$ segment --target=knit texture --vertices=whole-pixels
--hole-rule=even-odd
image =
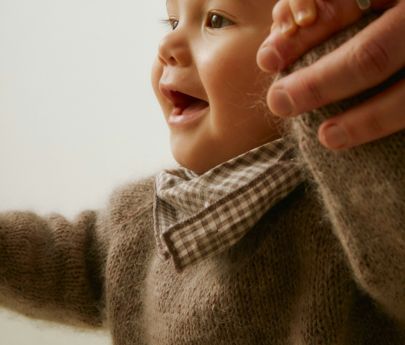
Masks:
[[[188,267],[179,275],[172,264],[158,257],[153,230],[153,178],[137,181],[115,191],[105,211],[85,211],[70,223],[58,214],[43,218],[29,212],[9,212],[0,215],[0,304],[32,317],[78,325],[110,328],[114,345],[269,345],[280,344],[405,345],[405,154],[405,133],[401,132],[384,139],[339,153],[327,151],[317,141],[316,131],[321,120],[356,103],[358,99],[323,108],[292,121],[290,140],[295,143],[302,167],[311,182],[302,185],[268,211],[242,240],[224,252]],[[297,66],[307,65],[354,34],[352,28],[306,56]]]

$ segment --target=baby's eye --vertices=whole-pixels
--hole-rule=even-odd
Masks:
[[[232,25],[235,23],[219,14],[215,13],[209,13],[207,17],[206,24],[207,27],[217,29]]]
[[[173,31],[174,30],[177,28],[177,27],[179,23],[179,20],[178,20],[174,18],[169,18],[168,21]]]

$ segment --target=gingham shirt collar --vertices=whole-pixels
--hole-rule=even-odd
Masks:
[[[223,252],[238,242],[269,209],[293,190],[303,181],[303,177],[293,157],[293,149],[287,146],[284,139],[279,139],[252,150],[215,167],[206,173],[199,175],[185,168],[180,168],[162,171],[156,178],[155,185],[154,222],[155,234],[159,255],[165,259],[172,259],[176,268],[180,272],[186,267],[207,257]]]

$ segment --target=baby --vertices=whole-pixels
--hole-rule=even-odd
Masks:
[[[157,345],[358,344],[405,344],[405,256],[403,179],[405,166],[403,151],[404,134],[400,133],[375,143],[340,153],[329,152],[317,141],[316,132],[322,120],[355,104],[360,100],[350,100],[303,115],[285,125],[277,122],[261,101],[272,78],[257,67],[256,52],[268,34],[274,0],[167,0],[169,31],[161,42],[152,75],[152,84],[170,130],[172,152],[180,166],[118,189],[104,210],[82,212],[72,224],[58,214],[42,218],[30,212],[9,212],[0,215],[0,304],[32,317],[80,326],[109,328],[115,345]],[[358,24],[304,57],[294,68],[307,65],[354,34],[364,24]],[[317,16],[315,5],[311,13],[310,23]]]
[[[269,32],[272,8],[276,1],[221,1],[212,5],[205,1],[167,1],[168,23],[172,31],[165,36],[160,45],[157,60],[153,69],[152,83],[170,129],[172,151],[175,158],[182,166],[200,174],[229,159],[272,140],[278,136],[277,131],[265,106],[257,104],[270,82],[270,77],[260,70],[256,63],[257,50]]]

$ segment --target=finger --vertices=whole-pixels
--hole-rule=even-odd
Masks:
[[[300,70],[273,83],[268,94],[268,105],[275,115],[284,116],[292,116],[351,96],[379,84],[400,69],[405,65],[405,44],[399,44],[405,35],[404,14],[390,9],[381,17],[340,47],[310,66]],[[405,1],[401,6],[405,9]]]
[[[289,5],[295,21],[295,23],[301,27],[309,26],[315,22],[317,15],[317,9],[315,4],[315,0],[289,0]]]
[[[264,41],[257,55],[257,60],[259,67],[268,72],[276,72],[284,68],[293,62],[311,48],[319,44],[338,31],[349,24],[353,23],[361,17],[362,13],[354,0],[331,0],[329,1],[317,1],[317,19],[316,24],[308,27],[302,28],[292,37],[287,37],[279,31],[272,31],[268,38]],[[275,22],[282,22],[279,18],[284,11],[284,1],[280,1],[274,8],[273,14]]]
[[[370,3],[372,4],[372,9],[380,10],[389,8],[393,6],[399,1],[402,1],[400,0],[374,0]]]
[[[285,35],[280,31],[274,30],[263,43],[258,52],[257,59],[259,67],[268,72],[276,72],[283,69],[287,66],[295,61],[306,52],[315,46],[326,40],[330,36],[358,20],[364,13],[359,8],[355,0],[317,0],[317,17],[316,24],[308,27],[302,28],[297,32],[292,30],[291,33],[295,33],[294,36],[290,34]],[[372,9],[382,9],[390,7],[397,2],[394,0],[372,0]],[[275,8],[280,7],[277,11],[284,12],[285,2],[287,0],[283,0],[275,5]],[[295,0],[299,2],[304,0]]]
[[[278,2],[277,2],[272,11],[273,21],[272,32],[278,31],[285,35],[291,35],[296,32],[298,28],[295,22],[289,6],[288,0],[283,0]]]
[[[318,136],[321,143],[327,148],[337,150],[349,148],[373,141],[405,129],[405,111],[404,107],[405,91],[405,80],[402,80],[390,88],[359,106],[326,121],[321,125],[318,131]]]

